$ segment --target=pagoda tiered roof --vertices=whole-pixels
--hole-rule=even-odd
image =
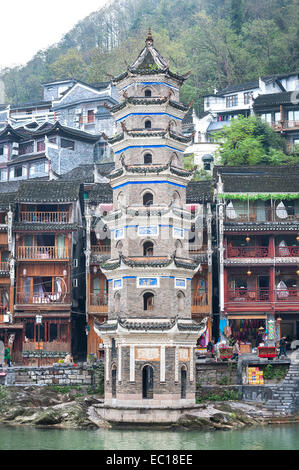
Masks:
[[[153,38],[151,33],[149,30],[148,36],[145,42],[146,44],[135,61],[129,66],[128,66],[126,71],[113,79],[113,83],[116,84],[128,77],[136,75],[153,75],[164,74],[169,77],[180,83],[181,85],[190,77],[191,71],[183,75],[175,73],[170,70],[168,61],[166,61],[157,49],[153,45]]]

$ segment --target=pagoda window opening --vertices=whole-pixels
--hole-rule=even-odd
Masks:
[[[145,129],[151,129],[152,128],[152,124],[150,120],[146,120],[145,123]]]
[[[145,244],[144,242],[143,249],[143,255],[147,257],[152,256],[153,256],[153,248],[154,246],[152,242],[146,242]]]
[[[149,153],[148,153],[144,155],[144,164],[152,164],[152,155]]]
[[[116,313],[118,313],[120,310],[120,293],[116,293],[114,298],[115,312]]]
[[[148,292],[143,295],[144,311],[152,311],[154,306],[154,295],[155,294]]]
[[[182,257],[183,251],[183,246],[180,240],[177,240],[175,244],[176,256],[178,257]]]
[[[185,303],[185,297],[183,293],[181,292],[179,292],[177,296],[178,304],[178,312],[182,313],[184,311]]]
[[[152,93],[150,89],[146,89],[145,92],[145,97],[149,98],[152,97]]]
[[[117,353],[116,344],[116,342],[114,338],[112,338],[111,343],[111,352],[112,358],[115,358]]]
[[[143,204],[144,206],[148,206],[153,205],[153,194],[149,192],[148,192],[144,194],[143,199]]]

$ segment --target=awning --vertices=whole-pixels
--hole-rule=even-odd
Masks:
[[[265,315],[229,315],[227,318],[230,320],[244,320],[265,319],[268,317]]]

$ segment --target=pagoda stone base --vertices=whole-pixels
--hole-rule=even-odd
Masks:
[[[139,395],[134,394],[130,395],[122,394],[118,395],[118,398],[113,398],[109,395],[105,397],[105,406],[114,407],[139,407],[149,409],[164,406],[177,408],[187,406],[191,406],[195,404],[195,394],[191,393],[186,395],[186,399],[181,399],[180,395],[172,394],[154,395],[154,398],[149,400],[148,399],[144,399]]]
[[[130,406],[127,404],[124,406],[118,405],[112,406],[106,404],[97,407],[96,412],[98,419],[104,423],[116,426],[119,425],[128,425],[132,424],[137,425],[150,425],[165,426],[175,424],[185,415],[193,414],[200,410],[201,406],[197,405],[185,404],[180,406],[177,401],[176,405],[170,406],[165,405],[147,406],[139,406],[135,404],[135,406]],[[185,402],[188,400],[181,400]]]

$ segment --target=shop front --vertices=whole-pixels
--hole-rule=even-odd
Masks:
[[[227,331],[231,339],[240,341],[240,351],[244,353],[250,353],[254,349],[258,347],[260,343],[265,343],[266,339],[267,327],[267,315],[249,315],[228,315],[228,326]]]

